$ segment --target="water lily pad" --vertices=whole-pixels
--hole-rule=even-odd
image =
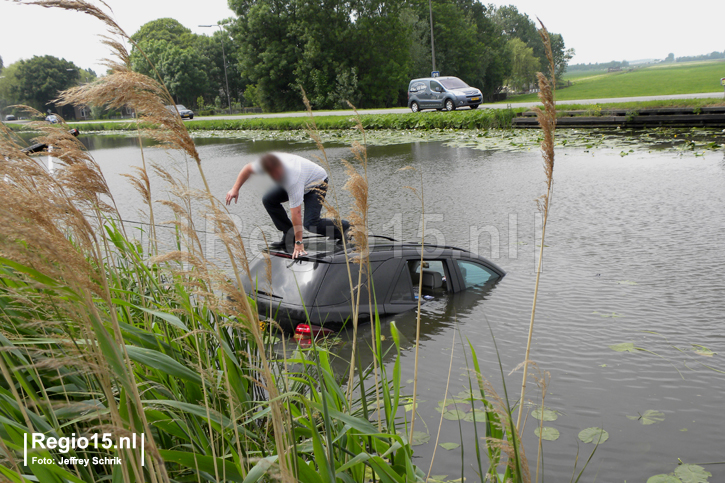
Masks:
[[[683,483],[707,483],[712,474],[700,466],[691,464],[683,464],[676,469],[674,473],[681,481]]]
[[[454,409],[452,410],[448,410],[442,413],[444,419],[449,420],[458,420],[465,419],[466,415],[467,414],[463,411],[458,409]]]
[[[457,448],[461,445],[457,443],[447,442],[446,443],[442,443],[438,446],[440,446],[444,449],[448,450],[449,451]]]
[[[693,349],[696,354],[707,357],[713,357],[716,353],[709,349],[701,345],[693,344],[692,345]]]
[[[485,421],[486,416],[486,412],[481,409],[474,409],[471,411],[466,413],[465,417],[463,419],[468,422],[474,422],[474,414],[475,416],[475,422],[481,422]]]
[[[429,442],[430,438],[430,434],[426,432],[418,431],[414,431],[412,440],[411,445],[414,446],[418,446],[426,443]]]
[[[617,352],[636,352],[637,350],[633,343],[629,342],[625,342],[627,343],[623,343],[612,345],[610,345],[609,348]]]
[[[615,318],[622,317],[622,315],[615,312],[609,313],[601,313],[597,311],[596,311],[592,313],[595,314],[596,314],[606,318]]]
[[[583,430],[579,433],[578,437],[582,442],[587,443],[601,444],[605,442],[609,437],[609,433],[601,428],[596,427],[592,427]]]
[[[554,441],[558,439],[560,435],[559,431],[557,429],[550,427],[543,427],[543,431],[539,431],[541,430],[538,426],[535,430],[535,434],[538,438],[541,433],[541,439],[549,441]]]
[[[439,401],[438,402],[438,407],[440,408],[444,408],[451,405],[464,404],[468,401],[465,400],[460,398],[447,398],[447,399]]]
[[[643,425],[649,425],[659,423],[664,421],[665,417],[664,413],[658,411],[652,410],[647,410],[643,415],[642,413],[641,421]]]
[[[647,481],[647,483],[681,483],[680,479],[672,474],[661,474],[650,477]]]
[[[534,410],[533,410],[531,414],[534,418],[538,420],[549,421],[554,421],[558,419],[558,415],[555,411],[548,409],[544,408],[543,411],[540,407]]]
[[[626,285],[637,285],[637,282],[635,282],[627,280],[622,280],[624,281],[617,281],[617,284]]]

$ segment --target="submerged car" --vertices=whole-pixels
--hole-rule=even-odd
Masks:
[[[183,105],[170,105],[165,107],[173,113],[178,112],[182,119],[194,119],[194,112]]]
[[[431,77],[412,80],[409,85],[408,94],[408,106],[412,112],[418,112],[427,109],[434,109],[452,111],[458,108],[467,106],[476,110],[484,98],[480,90],[469,86],[463,81],[456,77]]]
[[[252,280],[243,282],[247,293],[256,298],[259,313],[278,322],[284,330],[292,330],[300,323],[309,323],[338,331],[351,318],[352,308],[350,277],[357,285],[359,265],[351,262],[348,268],[345,249],[338,243],[321,238],[309,238],[304,240],[308,255],[294,261],[288,252],[268,250],[250,262]],[[447,292],[460,292],[473,287],[480,287],[494,283],[505,276],[505,271],[489,260],[462,249],[448,246],[425,245],[421,267],[421,245],[414,243],[405,243],[382,237],[372,237],[370,245],[370,285],[363,269],[359,321],[369,320],[376,308],[380,316],[393,315],[417,308],[419,295],[426,301],[442,296]],[[353,249],[348,247],[347,257],[355,257]],[[369,298],[368,285],[373,288],[373,299]],[[422,294],[417,292],[422,278]]]

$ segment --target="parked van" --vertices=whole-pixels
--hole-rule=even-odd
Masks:
[[[460,107],[468,106],[472,109],[476,109],[482,101],[482,94],[480,90],[469,86],[457,77],[418,78],[410,82],[408,93],[408,107],[414,112],[429,109],[452,111]]]

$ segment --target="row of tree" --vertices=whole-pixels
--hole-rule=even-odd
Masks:
[[[431,75],[432,65],[429,2],[425,0],[386,1],[382,0],[323,0],[316,2],[301,0],[228,0],[237,17],[228,25],[235,47],[240,71],[255,97],[248,100],[274,112],[300,108],[300,87],[304,88],[313,106],[320,108],[341,107],[348,100],[361,107],[387,107],[405,105],[408,83],[412,78]],[[535,82],[535,73],[545,65],[544,49],[533,21],[512,6],[495,8],[474,0],[433,0],[432,5],[436,69],[444,75],[454,75],[481,89],[488,98],[502,91],[507,84],[521,90]],[[561,35],[551,36],[560,77],[574,52],[566,49]]]
[[[430,75],[432,66],[429,0],[322,0],[315,2],[304,0],[228,0],[235,15],[210,35],[197,35],[174,19],[163,18],[145,24],[131,37],[138,47],[133,47],[131,59],[133,69],[149,75],[161,77],[178,103],[203,110],[208,105],[226,106],[228,96],[236,106],[260,106],[269,112],[302,109],[302,88],[315,108],[345,108],[347,100],[360,107],[392,107],[406,104],[408,83],[411,79]],[[443,75],[454,75],[482,90],[489,99],[504,91],[524,91],[535,83],[535,73],[547,65],[543,46],[535,22],[513,6],[495,7],[485,5],[478,0],[432,0],[436,69]],[[5,68],[0,84],[0,104],[26,103],[43,111],[61,90],[96,77],[93,72],[80,69],[71,62],[50,56],[43,56],[17,62]],[[553,33],[552,41],[558,77],[562,76],[573,53],[572,49],[567,50],[561,35]],[[224,52],[228,79],[228,93],[225,75]]]
[[[90,82],[96,78],[96,73],[89,69],[82,69],[73,63],[50,55],[46,55],[16,62],[5,67],[0,56],[0,112],[8,112],[8,106],[19,104],[24,104],[35,108],[42,112],[49,110],[56,112],[62,110],[51,102],[57,97],[59,92],[82,82]]]

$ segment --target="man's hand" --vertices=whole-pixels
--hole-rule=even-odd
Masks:
[[[304,248],[304,244],[298,244],[296,243],[294,247],[294,251],[292,257],[294,259],[296,259],[302,256],[307,255],[307,253]]]
[[[232,200],[234,200],[235,204],[237,203],[239,195],[239,189],[233,188],[227,193],[226,198],[226,205],[230,205]]]

